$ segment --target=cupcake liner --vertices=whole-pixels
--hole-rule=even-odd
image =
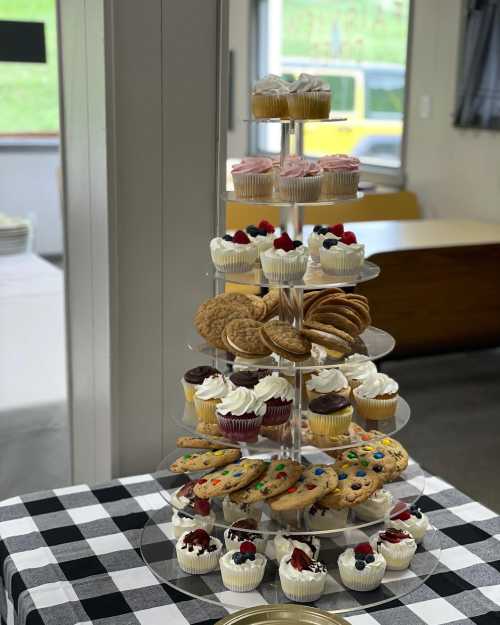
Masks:
[[[220,273],[245,273],[252,270],[258,258],[259,253],[257,247],[253,245],[248,245],[248,249],[241,251],[240,250],[232,252],[226,250],[223,252],[220,250],[211,250],[211,255],[214,266]]]
[[[381,420],[393,417],[397,408],[398,400],[398,395],[392,398],[388,399],[365,398],[360,396],[356,388],[353,392],[353,396],[358,414],[365,419],[370,420]]]
[[[318,511],[313,515],[310,514],[310,507],[305,513],[305,521],[310,530],[324,530],[339,529],[344,527],[347,525],[348,509],[346,508],[337,510],[332,508],[325,511],[325,515]]]
[[[383,543],[377,546],[378,552],[386,559],[387,569],[392,570],[404,570],[408,568],[417,548],[415,543],[414,547],[403,544],[391,544],[390,547],[386,547]]]
[[[287,96],[289,115],[291,119],[326,119],[330,116],[331,102],[331,92],[319,92],[294,93]]]
[[[222,581],[225,587],[229,590],[235,592],[247,592],[256,589],[260,584],[264,576],[266,566],[266,561],[260,566],[245,567],[245,565],[241,565],[237,571],[232,567],[226,566],[223,560],[221,559],[220,565]]]
[[[280,425],[286,423],[289,419],[292,411],[293,401],[285,404],[279,405],[274,405],[266,404],[266,412],[262,419],[262,425],[267,426],[273,426]]]
[[[323,592],[326,582],[326,575],[322,576],[317,579],[311,580],[306,580],[302,579],[292,580],[284,576],[280,573],[280,579],[283,592],[288,599],[292,601],[304,603],[315,601],[319,599]]]
[[[360,173],[359,171],[347,171],[337,170],[335,171],[324,171],[321,192],[321,196],[326,199],[343,198],[350,198],[357,195]]]
[[[276,95],[252,94],[252,112],[255,118],[288,118],[288,104],[286,95]]]
[[[323,435],[334,435],[341,434],[347,431],[352,418],[353,410],[340,414],[332,414],[324,415],[308,411],[308,418],[310,429],[314,434]]]
[[[194,398],[194,394],[196,390],[197,387],[198,386],[187,382],[184,378],[181,378],[181,383],[183,387],[186,402],[192,403]]]
[[[318,398],[322,395],[326,394],[324,393],[320,393],[318,392],[313,390],[309,390],[306,385],[306,391],[308,399],[311,400]],[[350,387],[346,387],[346,388],[340,390],[332,391],[337,394],[349,399],[351,391]]]
[[[217,569],[219,565],[219,560],[222,549],[222,544],[220,540],[212,537],[210,541],[215,541],[217,545],[217,549],[212,552],[207,552],[200,556],[196,555],[196,551],[190,552],[186,549],[181,548],[182,542],[179,540],[176,545],[176,551],[179,567],[186,573],[195,575],[204,574]]]
[[[203,517],[200,515],[196,515],[191,519],[184,518],[185,524],[178,524],[176,515],[172,517],[172,524],[175,538],[179,539],[184,532],[189,531],[193,531],[196,529],[204,529],[208,534],[212,531],[214,523],[214,515],[210,515]]]
[[[307,267],[308,253],[290,260],[285,257],[270,257],[264,254],[260,258],[263,271],[267,279],[272,282],[290,281],[301,280],[306,272]]]
[[[256,416],[252,418],[239,418],[235,416],[224,416],[217,413],[217,416],[219,427],[223,435],[230,440],[244,442],[253,442],[257,439],[262,420],[262,416]]]
[[[323,248],[320,248],[320,261],[322,269],[325,273],[340,276],[356,276],[361,270],[364,260],[364,254],[336,252],[332,252]]]
[[[279,186],[279,195],[282,200],[293,202],[313,202],[318,200],[320,196],[322,180],[323,174],[314,176],[294,177],[280,177]]]
[[[195,396],[194,399],[194,403],[196,412],[199,422],[217,425],[216,407],[220,403],[221,399],[214,399],[204,400],[200,399]]]
[[[235,193],[237,198],[246,199],[272,198],[273,189],[273,175],[271,171],[267,173],[234,173],[232,174]]]
[[[262,515],[262,507],[258,504],[238,504],[230,500],[227,495],[223,500],[222,504],[224,520],[231,524],[243,518],[252,518],[259,522]]]
[[[364,592],[370,591],[376,589],[380,584],[385,573],[385,566],[383,569],[367,566],[361,571],[347,566],[339,559],[338,564],[340,576],[343,584],[348,588],[352,590]]]

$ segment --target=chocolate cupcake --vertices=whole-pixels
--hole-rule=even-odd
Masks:
[[[309,404],[308,418],[311,431],[316,435],[327,436],[337,435],[346,432],[350,424],[353,412],[353,408],[348,398],[336,393],[329,393],[312,400]]]
[[[221,373],[216,368],[209,366],[198,366],[187,371],[181,381],[183,386],[186,401],[191,402],[193,401],[195,391],[197,386],[203,383],[204,380],[212,375]]]

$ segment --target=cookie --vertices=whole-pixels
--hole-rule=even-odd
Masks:
[[[265,302],[262,297],[252,294],[246,294],[246,296],[249,301],[252,308],[253,313],[252,318],[258,321],[262,321],[267,315],[267,307]]]
[[[227,324],[232,320],[246,318],[251,315],[251,309],[250,305],[244,305],[235,300],[229,300],[213,298],[199,307],[194,319],[194,324],[199,334],[211,345],[219,349],[225,350],[225,346],[221,338],[222,332]]]
[[[235,319],[227,324],[223,330],[221,338],[225,346],[230,352],[243,357],[250,358],[258,358],[270,355],[271,351],[261,339],[260,330],[263,326],[261,322],[251,319]]]
[[[301,331],[302,335],[309,339],[312,343],[323,346],[328,349],[333,350],[339,354],[339,357],[343,355],[351,352],[351,348],[348,342],[347,342],[335,335],[324,331],[307,327],[303,327]]]
[[[290,459],[274,459],[269,465],[263,474],[259,478],[243,489],[235,492],[230,496],[231,500],[237,503],[244,503],[248,504],[263,500],[279,494],[295,484],[300,477],[303,471],[303,466],[299,463]]]
[[[176,439],[176,445],[178,448],[201,449],[205,449],[216,450],[220,449],[231,448],[220,443],[203,438],[186,436],[181,436]]]
[[[350,508],[364,501],[380,488],[381,484],[378,474],[371,470],[356,466],[350,466],[348,469],[338,469],[338,483],[335,489],[329,494],[319,500],[319,505],[325,508],[332,508],[339,509],[347,507]]]
[[[403,471],[408,467],[409,455],[403,445],[393,438],[385,436],[383,433],[375,430],[372,430],[367,433],[375,436],[379,436],[383,437],[376,441],[376,445],[380,447],[381,451],[385,452],[393,457],[395,461],[395,467],[391,479],[395,479]]]
[[[329,492],[336,488],[338,478],[333,466],[334,465],[314,464],[306,468],[299,480],[282,494],[268,500],[271,509],[278,512],[289,510],[302,509],[312,504],[323,497]]]
[[[309,329],[318,330],[325,333],[330,334],[341,341],[343,341],[346,345],[351,346],[354,342],[354,337],[347,333],[339,329],[334,327],[330,324],[326,324],[320,323],[316,321],[310,321],[309,319],[304,321],[303,325],[303,329]]]
[[[214,438],[222,437],[222,433],[217,423],[208,423],[199,421],[196,427],[196,431],[201,434]]]
[[[311,435],[312,440],[312,444],[320,448],[327,448],[346,446],[351,444],[351,435],[347,433],[343,434],[331,435],[321,435],[313,433]]]
[[[390,481],[396,470],[396,462],[393,456],[389,453],[381,446],[366,444],[343,451],[338,457],[338,469],[344,470],[354,465],[373,470],[380,478],[384,483]]]
[[[279,306],[280,300],[280,293],[278,289],[274,289],[265,294],[262,299],[266,306],[266,313],[265,318],[266,320],[270,319],[278,313]]]
[[[352,336],[357,336],[360,331],[360,324],[358,318],[358,323],[353,322],[345,316],[336,312],[317,312],[310,317],[308,319],[329,325],[333,325],[334,327],[343,331]]]
[[[272,321],[265,324],[260,331],[263,342],[274,352],[292,361],[299,362],[310,357],[311,349],[311,342],[298,330],[286,322],[280,321]]]
[[[234,448],[232,449],[221,449],[213,451],[209,451],[202,453],[186,453],[170,465],[170,470],[175,473],[182,473],[216,468],[225,466],[238,460],[241,455],[239,449]]]
[[[266,468],[267,464],[264,460],[244,458],[239,461],[228,465],[223,468],[203,476],[194,487],[194,491],[195,495],[201,498],[207,498],[221,496],[243,488],[262,474]]]

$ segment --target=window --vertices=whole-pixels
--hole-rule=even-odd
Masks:
[[[394,171],[401,167],[401,148],[404,125],[405,72],[410,0],[271,0],[257,0],[256,17],[256,78],[272,72],[281,75],[288,80],[293,80],[302,72],[316,75],[330,84],[332,95],[332,114],[345,114],[348,120],[337,124],[307,125],[304,132],[304,153],[309,156],[318,156],[328,153],[349,153],[358,156],[366,168],[373,166],[389,168]],[[279,152],[279,130],[262,124],[253,132],[251,152]]]

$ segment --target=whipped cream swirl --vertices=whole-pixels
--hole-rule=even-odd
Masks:
[[[363,380],[377,372],[375,364],[370,360],[368,356],[360,354],[354,354],[350,356],[338,367],[349,381],[352,380]]]
[[[252,243],[252,240],[248,243],[236,243],[232,241],[228,241],[220,237],[216,237],[210,241],[210,247],[211,251],[216,251],[221,254],[226,254],[243,253],[248,251],[249,247]]]
[[[384,373],[376,373],[369,376],[355,389],[355,393],[361,397],[370,398],[372,399],[382,395],[393,395],[397,393],[399,388],[397,382]]]
[[[231,170],[232,173],[239,173],[243,174],[256,173],[267,173],[271,171],[273,166],[273,163],[271,158],[260,156],[252,156],[243,158],[241,162],[234,165]]]
[[[269,74],[256,82],[252,91],[253,94],[268,95],[285,95],[289,93],[290,87],[290,83],[284,80],[280,77],[274,74]]]
[[[257,384],[254,389],[256,396],[261,400],[265,402],[271,399],[279,399],[284,402],[289,402],[294,400],[294,390],[291,384],[284,378],[278,376],[270,375],[262,378]]]
[[[318,393],[325,393],[336,392],[348,388],[348,381],[342,372],[337,369],[334,368],[330,369],[324,369],[316,373],[312,374],[311,378],[306,382],[306,386],[309,391],[315,391]]]
[[[222,374],[218,374],[209,377],[204,380],[202,384],[198,386],[195,393],[195,397],[202,400],[219,399],[224,397],[234,388],[232,383]]]
[[[262,416],[266,413],[266,408],[262,400],[258,398],[253,390],[242,387],[238,387],[231,391],[225,396],[217,407],[217,412],[224,416],[230,413],[235,416],[241,416],[249,413],[253,413],[257,416]]]
[[[289,89],[290,93],[322,92],[330,92],[331,90],[329,84],[318,77],[305,73],[301,73],[298,78],[290,85]]]

